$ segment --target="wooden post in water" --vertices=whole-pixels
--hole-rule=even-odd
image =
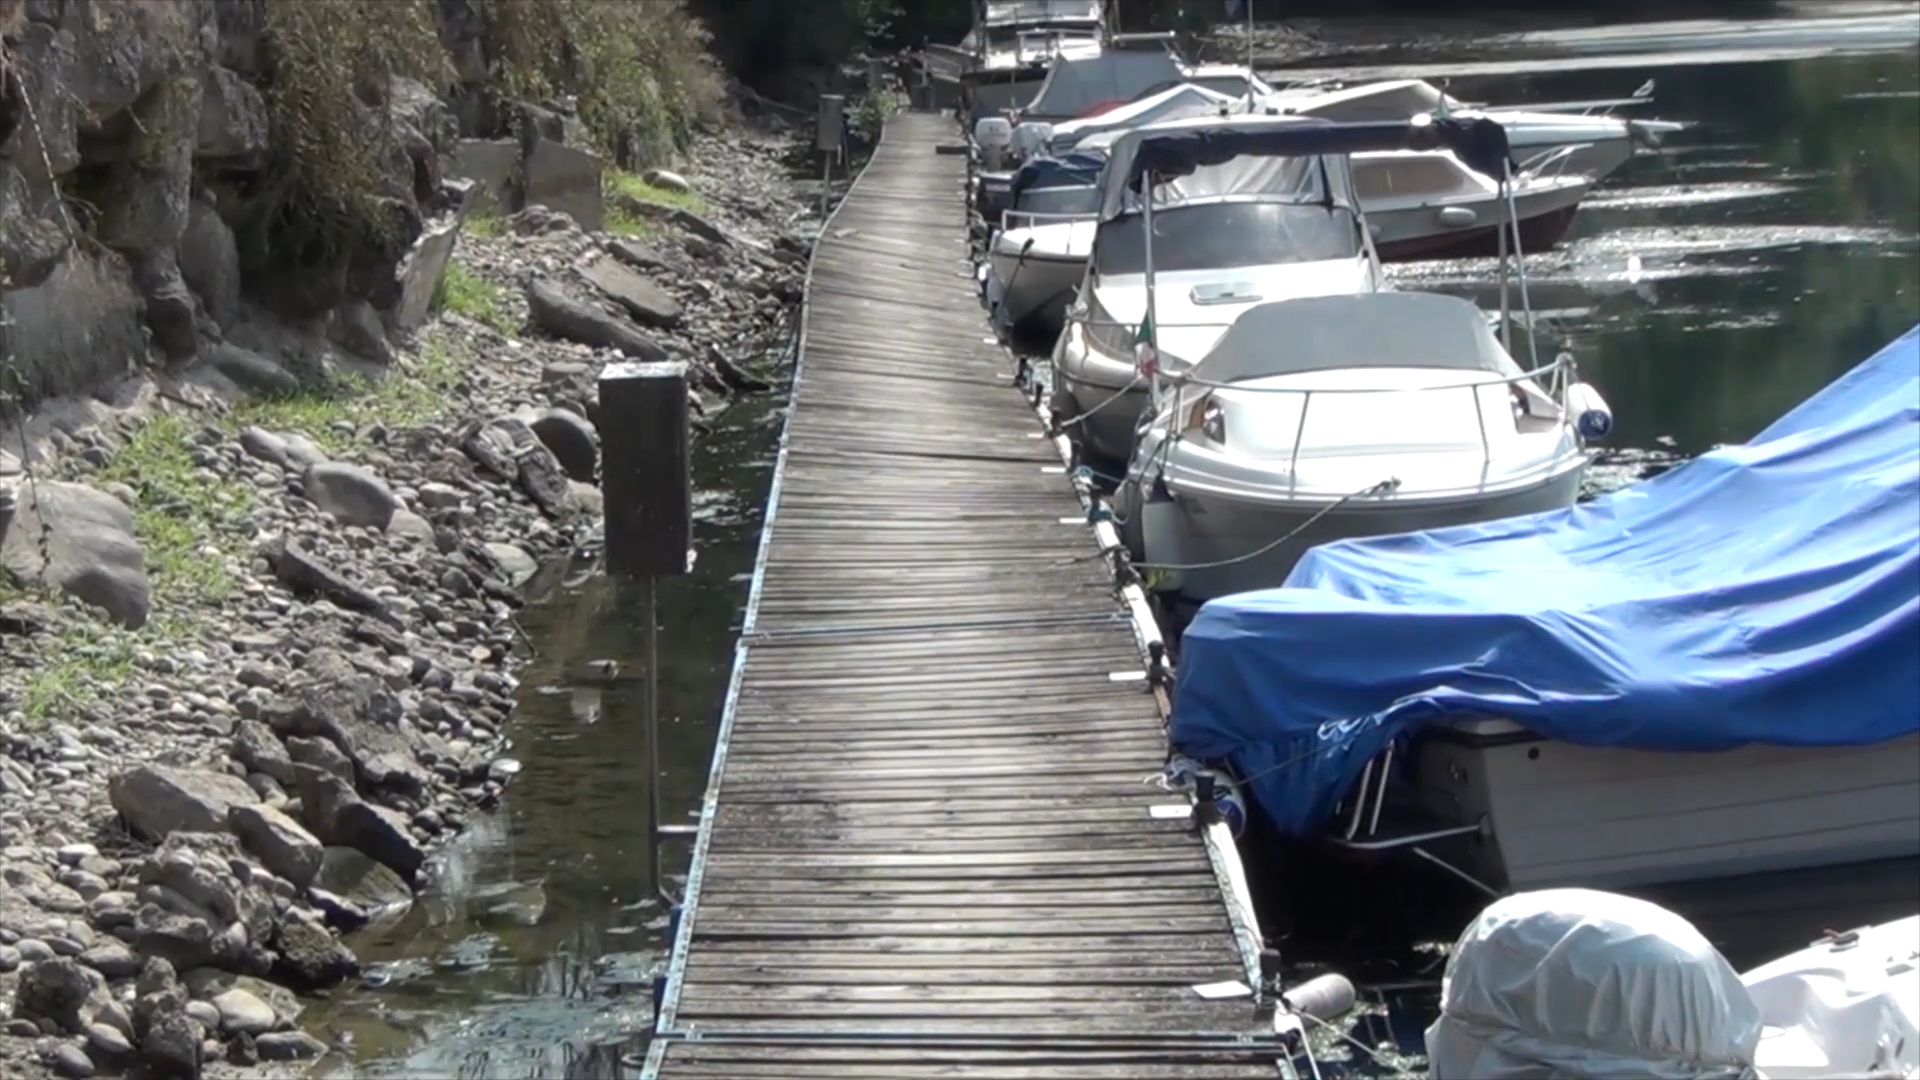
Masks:
[[[829,212],[831,175],[833,160],[840,150],[844,139],[844,96],[835,94],[825,94],[820,97],[817,125],[816,145],[823,157],[823,178],[821,194],[820,212],[823,220]]]
[[[598,378],[601,485],[605,515],[605,554],[608,573],[641,579],[643,594],[643,647],[645,668],[643,722],[649,796],[648,834],[655,889],[665,895],[660,863],[660,838],[689,831],[689,826],[668,826],[662,821],[660,787],[662,770],[658,742],[659,706],[657,585],[660,577],[687,574],[691,561],[691,482],[688,368],[683,360],[647,363],[620,362],[608,365]]]

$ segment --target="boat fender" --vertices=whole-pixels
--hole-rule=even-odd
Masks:
[[[1443,207],[1438,214],[1438,218],[1441,224],[1451,227],[1464,227],[1474,224],[1477,220],[1477,214],[1471,208],[1459,206]]]
[[[1603,440],[1610,434],[1613,426],[1613,415],[1596,388],[1584,382],[1576,382],[1569,386],[1566,393],[1568,411],[1575,419],[1577,428],[1583,438],[1593,441]]]
[[[1324,1022],[1329,1022],[1351,1011],[1357,1001],[1357,991],[1349,979],[1342,975],[1330,972],[1315,977],[1281,994],[1281,1000],[1291,1012],[1308,1016]]]

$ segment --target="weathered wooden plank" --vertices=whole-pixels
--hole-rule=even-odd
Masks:
[[[962,162],[930,152],[944,121],[901,117],[814,253],[805,341],[785,437],[778,503],[770,517],[699,887],[681,918],[688,949],[660,1022],[669,1033],[698,1029],[700,1043],[665,1043],[662,1077],[1128,1077],[1273,1077],[1272,1051],[1242,1044],[1270,1033],[1247,1001],[1201,1000],[1192,985],[1243,976],[1243,962],[1206,848],[1183,820],[1152,817],[1148,808],[1178,798],[1152,785],[1166,758],[1163,720],[1143,681],[1113,679],[1143,666],[1091,528],[981,319],[961,230]]]

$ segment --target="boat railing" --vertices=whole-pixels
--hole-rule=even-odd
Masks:
[[[1093,221],[1097,220],[1099,212],[1049,212],[1013,209],[1008,209],[1001,212],[1000,229],[1004,231],[1027,226]]]
[[[1203,373],[1204,361],[1185,372],[1162,375],[1171,389],[1169,425],[1206,396],[1217,390],[1295,395],[1302,399],[1289,456],[1289,489],[1291,494],[1298,480],[1297,467],[1308,419],[1315,399],[1365,394],[1378,395],[1434,395],[1465,391],[1472,398],[1482,453],[1482,486],[1493,459],[1493,445],[1487,422],[1485,390],[1498,387],[1523,390],[1523,383],[1544,391],[1560,409],[1559,424],[1568,425],[1575,423],[1568,411],[1566,389],[1573,360],[1564,353],[1548,365],[1506,376],[1490,373],[1481,378],[1419,388],[1396,388],[1373,386],[1296,388],[1251,385],[1248,381],[1220,382],[1206,379]],[[1556,466],[1553,462],[1543,462],[1537,471],[1549,471]],[[1190,387],[1203,391],[1201,395],[1188,397]]]
[[[1565,174],[1576,154],[1591,147],[1591,143],[1562,144],[1541,152],[1520,163],[1515,175],[1541,179],[1555,179]]]

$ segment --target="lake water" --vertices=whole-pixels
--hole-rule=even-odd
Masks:
[[[1568,348],[1617,413],[1613,447],[1595,475],[1610,487],[1677,457],[1747,437],[1920,318],[1920,16],[1884,5],[1831,6],[1846,18],[1739,28],[1694,24],[1565,32],[1474,42],[1424,41],[1420,51],[1360,50],[1334,60],[1352,75],[1453,73],[1452,94],[1491,103],[1619,98],[1655,78],[1653,115],[1698,123],[1624,169],[1586,202],[1561,248],[1531,260],[1530,292],[1546,318],[1541,350]],[[662,769],[648,769],[640,723],[640,686],[627,675],[604,676],[595,660],[639,667],[639,596],[582,568],[552,568],[550,588],[522,617],[540,655],[524,674],[515,738],[524,767],[498,814],[443,856],[439,889],[401,922],[355,941],[371,977],[307,1014],[339,1046],[316,1074],[386,1077],[612,1077],[651,1021],[651,981],[667,949],[660,886],[677,892],[685,848],[667,852],[665,882],[656,879],[645,835],[654,771],[669,820],[693,821],[701,797],[782,414],[772,402],[735,407],[698,449],[698,566],[662,589]],[[1363,978],[1424,984],[1438,972],[1417,941],[1454,934],[1475,904],[1430,880],[1432,903],[1336,895],[1345,922],[1284,940],[1290,960],[1343,965]],[[1799,905],[1772,905],[1770,920],[1740,912],[1738,948],[1761,956],[1799,946],[1829,901],[1850,912],[1920,907],[1920,871],[1895,866],[1835,881],[1804,875],[1785,887]],[[1486,263],[1419,263],[1395,268],[1397,283],[1496,301]],[[1393,1004],[1355,1033],[1367,1042],[1413,1038],[1431,1000],[1418,989],[1378,996]],[[1695,890],[1674,901],[1708,912],[1725,902]]]

